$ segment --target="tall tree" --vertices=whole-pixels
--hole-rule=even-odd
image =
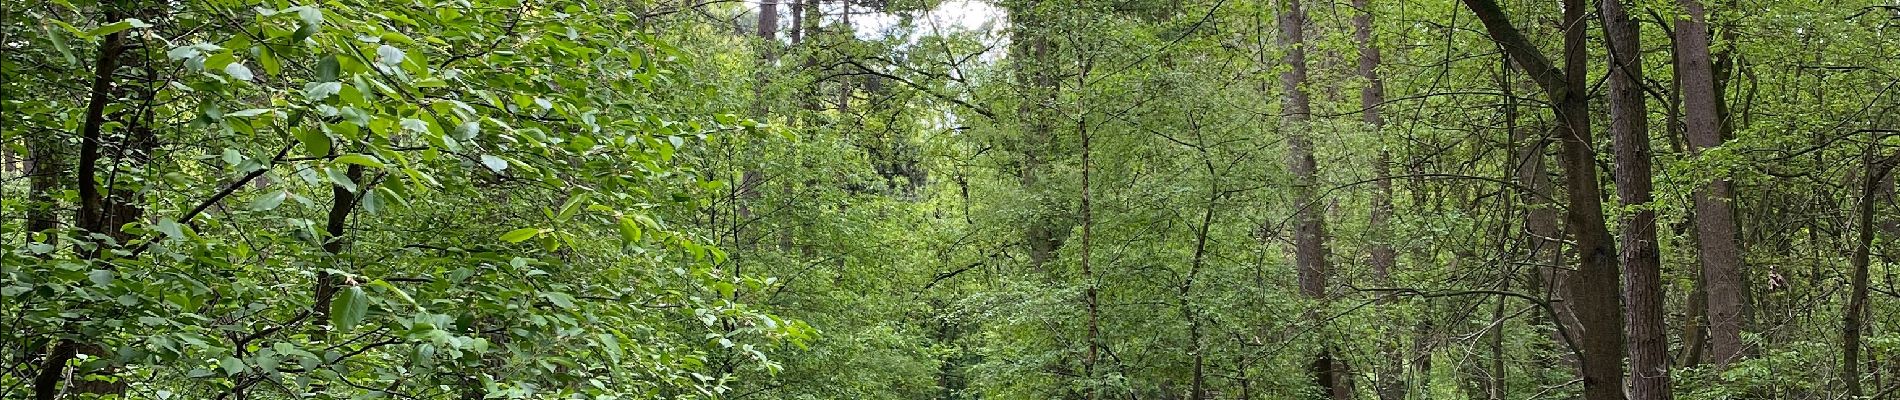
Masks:
[[[1361,120],[1375,135],[1382,136],[1385,123],[1379,107],[1385,102],[1384,83],[1379,73],[1381,54],[1373,35],[1373,12],[1370,0],[1352,0],[1352,7],[1360,12],[1353,17],[1354,41],[1358,50],[1357,75],[1365,81],[1360,94]],[[1376,181],[1368,223],[1368,230],[1376,235],[1368,251],[1375,280],[1382,286],[1391,287],[1391,271],[1396,266],[1397,254],[1390,242],[1397,236],[1391,234],[1390,220],[1393,212],[1393,188],[1390,168],[1391,154],[1381,147],[1372,166]],[[1375,372],[1375,390],[1380,400],[1399,400],[1405,398],[1404,357],[1394,337],[1379,338],[1378,347],[1381,357]],[[1388,318],[1388,323],[1397,322],[1395,318]]]
[[[1630,374],[1627,380],[1629,397],[1638,400],[1666,400],[1672,398],[1667,354],[1668,342],[1664,321],[1660,252],[1657,240],[1656,214],[1651,206],[1652,196],[1651,146],[1648,131],[1648,110],[1645,96],[1640,27],[1629,14],[1620,0],[1602,0],[1599,7],[1604,33],[1609,49],[1609,83],[1610,129],[1614,148],[1616,188],[1623,204],[1632,209],[1619,224],[1622,230],[1620,261],[1623,267],[1624,293]]]
[[[1282,97],[1282,131],[1287,135],[1288,151],[1286,162],[1293,179],[1295,261],[1298,272],[1298,284],[1301,295],[1320,304],[1326,303],[1328,265],[1324,221],[1325,208],[1319,204],[1317,166],[1313,151],[1310,96],[1306,88],[1308,77],[1305,32],[1309,23],[1301,0],[1281,0],[1277,15],[1278,34],[1277,43],[1283,52],[1281,62],[1288,67],[1278,75]],[[1330,343],[1323,343],[1319,353],[1311,363],[1309,371],[1317,388],[1329,398],[1342,399],[1351,397],[1340,364],[1333,357]],[[1316,311],[1309,316],[1317,323],[1322,323]]]
[[[1502,47],[1544,91],[1562,128],[1557,131],[1562,146],[1559,159],[1565,179],[1566,199],[1566,227],[1574,243],[1579,263],[1572,300],[1582,329],[1581,364],[1585,398],[1592,400],[1619,400],[1625,398],[1622,388],[1623,331],[1620,300],[1620,274],[1615,247],[1604,220],[1600,187],[1595,168],[1587,103],[1587,55],[1584,31],[1586,27],[1584,4],[1581,0],[1563,1],[1564,65],[1560,68],[1550,63],[1543,53],[1513,25],[1507,13],[1493,0],[1464,0],[1465,4],[1483,24],[1490,37]]]
[[[1746,317],[1743,270],[1733,204],[1734,196],[1731,183],[1726,177],[1718,177],[1696,189],[1694,196],[1698,254],[1702,270],[1701,277],[1705,288],[1710,351],[1710,356],[1720,369],[1741,359],[1745,351],[1741,336]],[[1690,150],[1698,155],[1723,143],[1721,118],[1710,48],[1710,35],[1705,8],[1701,0],[1681,0],[1683,12],[1675,22],[1677,72],[1683,94],[1683,110],[1685,133]]]
[[[1860,398],[1865,395],[1861,380],[1861,344],[1869,290],[1871,254],[1875,235],[1873,223],[1879,188],[1893,166],[1893,160],[1877,157],[1878,142],[1869,145],[1863,156],[1861,195],[1856,203],[1856,213],[1854,227],[1858,235],[1851,259],[1850,286],[1848,301],[1843,311],[1841,371],[1839,379],[1844,382],[1848,398]]]

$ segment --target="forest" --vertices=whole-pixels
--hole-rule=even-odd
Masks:
[[[1502,400],[1900,399],[1900,1],[1862,0],[5,0],[0,19],[0,399],[623,399]]]

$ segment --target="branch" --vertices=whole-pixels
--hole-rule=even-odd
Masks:
[[[1516,28],[1495,0],[1463,0],[1467,6],[1483,24],[1493,40],[1548,93],[1553,94],[1552,98],[1557,98],[1556,94],[1566,93],[1566,81],[1563,71],[1552,64],[1549,59]]]
[[[855,60],[847,60],[843,62],[856,67],[866,74],[873,75],[898,82],[938,99],[951,102],[957,105],[971,110],[991,120],[998,119],[992,111],[968,102],[968,101],[936,92],[910,80],[899,77],[892,74],[875,70]]]

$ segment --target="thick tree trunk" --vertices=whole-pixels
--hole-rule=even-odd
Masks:
[[[1610,128],[1614,147],[1616,188],[1623,204],[1641,206],[1624,218],[1620,225],[1623,230],[1620,258],[1623,268],[1630,374],[1627,381],[1629,397],[1636,400],[1666,400],[1671,398],[1667,355],[1668,341],[1663,319],[1663,301],[1660,254],[1657,239],[1656,214],[1646,206],[1652,201],[1652,168],[1647,106],[1643,91],[1643,65],[1641,60],[1640,29],[1619,0],[1600,0],[1602,24],[1610,52],[1609,81]]]
[[[789,40],[792,45],[797,45],[802,43],[803,39],[806,2],[812,0],[790,0],[789,7],[789,14],[791,15],[790,28],[788,32]]]
[[[779,19],[778,6],[780,1],[776,0],[761,0],[758,21],[758,36],[762,39],[770,41],[776,40],[778,31]]]
[[[1583,332],[1581,365],[1585,398],[1592,400],[1620,400],[1625,398],[1622,386],[1623,324],[1620,301],[1620,274],[1615,246],[1604,221],[1601,199],[1602,192],[1595,169],[1586,95],[1587,76],[1584,72],[1587,62],[1584,3],[1580,0],[1564,0],[1564,68],[1557,68],[1513,26],[1508,17],[1494,0],[1464,0],[1466,4],[1484,25],[1490,35],[1545,91],[1563,128],[1558,139],[1563,143],[1560,159],[1567,191],[1566,223],[1577,250],[1579,268],[1573,303]]]
[[[1732,201],[1733,195],[1730,183],[1726,178],[1719,178],[1697,189],[1694,198],[1699,254],[1707,298],[1707,316],[1712,359],[1720,369],[1744,356],[1745,350],[1740,334],[1745,323],[1742,263]],[[1705,11],[1700,0],[1681,0],[1688,18],[1675,20],[1676,49],[1684,101],[1685,131],[1691,150],[1697,153],[1722,145],[1720,117],[1709,45],[1710,41]]]

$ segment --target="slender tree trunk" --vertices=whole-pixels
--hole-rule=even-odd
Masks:
[[[791,17],[791,28],[788,33],[791,45],[797,45],[801,44],[803,39],[806,2],[813,0],[790,0],[789,9]]]
[[[1742,266],[1732,204],[1733,195],[1730,183],[1726,178],[1719,178],[1697,189],[1694,198],[1699,253],[1707,297],[1707,315],[1712,359],[1720,369],[1741,358],[1745,351],[1740,334],[1745,323]],[[1717,97],[1709,48],[1710,42],[1705,10],[1700,0],[1681,0],[1687,18],[1675,20],[1676,49],[1684,101],[1685,131],[1691,150],[1697,153],[1722,145]]]
[[[121,119],[122,126],[109,138],[104,130],[108,117],[106,108],[129,89],[116,84],[116,76],[126,64],[141,65],[133,58],[139,55],[128,52],[127,31],[108,34],[100,45],[82,125],[79,132],[81,143],[76,171],[79,207],[75,214],[74,223],[82,234],[101,234],[123,244],[126,236],[121,224],[111,223],[124,220],[129,216],[113,215],[120,211],[135,213],[140,211],[134,198],[107,198],[112,193],[114,175],[109,172],[103,182],[99,174],[109,161],[102,152],[107,148],[117,149],[120,156],[144,157],[153,141],[143,137],[151,133],[133,110],[119,110],[109,117]],[[41,363],[32,384],[37,400],[55,399],[61,392],[60,384],[67,368],[66,364],[82,352],[104,357],[103,350],[98,345],[67,338],[57,340]],[[100,243],[92,249],[78,252],[82,258],[92,259],[111,254],[106,244]],[[119,21],[126,13],[118,5],[107,5],[102,21]],[[120,391],[112,388],[84,387],[69,387],[77,391],[97,393]],[[144,98],[142,89],[134,98]],[[127,163],[131,168],[143,166]]]
[[[1305,38],[1307,20],[1301,0],[1282,0],[1277,17],[1279,29],[1278,42],[1284,52],[1282,63],[1291,67],[1278,76],[1283,96],[1282,115],[1289,148],[1287,159],[1288,168],[1294,177],[1295,228],[1293,233],[1300,294],[1321,304],[1326,303],[1327,266],[1323,207],[1319,206],[1317,170],[1308,120],[1311,116],[1309,95],[1304,87],[1308,77]],[[1350,398],[1350,392],[1345,389],[1345,376],[1340,373],[1340,363],[1333,357],[1330,343],[1325,343],[1308,369],[1316,386],[1331,399]],[[1313,313],[1314,323],[1320,323],[1317,313]]]
[[[1865,395],[1861,382],[1860,358],[1864,319],[1867,313],[1867,299],[1869,291],[1869,269],[1871,249],[1875,236],[1873,224],[1878,190],[1878,186],[1888,172],[1891,162],[1876,159],[1878,144],[1869,146],[1864,157],[1864,185],[1858,205],[1855,227],[1858,232],[1858,242],[1852,257],[1851,288],[1848,303],[1843,311],[1841,379],[1845,384],[1849,398],[1858,398]]]
[[[1094,382],[1099,358],[1099,350],[1103,345],[1100,335],[1098,300],[1099,282],[1092,267],[1093,220],[1091,190],[1091,138],[1087,121],[1087,106],[1082,101],[1083,97],[1077,96],[1076,126],[1080,144],[1080,196],[1081,247],[1079,255],[1083,288],[1083,300],[1086,311],[1086,345],[1084,365],[1084,378],[1089,381],[1087,399],[1094,400],[1098,398],[1100,391],[1098,385]],[[1089,67],[1085,62],[1076,78],[1077,88],[1086,87]]]
[[[1629,15],[1620,0],[1600,0],[1602,25],[1610,52],[1609,81],[1610,127],[1614,149],[1616,188],[1623,204],[1639,206],[1620,223],[1622,231],[1620,260],[1624,267],[1627,344],[1631,372],[1627,381],[1629,397],[1636,400],[1667,400],[1671,398],[1667,353],[1668,341],[1663,319],[1663,301],[1660,255],[1655,212],[1646,207],[1652,200],[1652,168],[1647,105],[1642,86],[1644,81],[1641,54],[1640,27]]]
[[[1622,386],[1623,324],[1620,301],[1620,274],[1615,245],[1604,221],[1601,199],[1602,191],[1595,171],[1590,124],[1586,100],[1587,62],[1584,2],[1580,0],[1564,0],[1564,68],[1555,67],[1514,25],[1494,0],[1464,0],[1466,4],[1485,26],[1489,34],[1545,91],[1562,126],[1560,159],[1567,189],[1566,222],[1577,251],[1579,267],[1574,301],[1583,335],[1581,367],[1586,400],[1620,400],[1625,398]]]
[[[1370,0],[1353,0],[1352,6],[1361,12],[1353,17],[1354,40],[1358,48],[1357,74],[1365,81],[1360,96],[1362,122],[1377,135],[1385,125],[1379,106],[1385,102],[1383,83],[1378,71],[1381,60],[1380,51],[1373,39],[1373,24]],[[1396,265],[1397,254],[1390,244],[1395,235],[1390,234],[1389,220],[1393,211],[1392,186],[1390,168],[1390,153],[1381,150],[1374,161],[1375,185],[1368,228],[1375,236],[1369,252],[1374,278],[1381,286],[1392,287],[1391,271]],[[1391,337],[1379,338],[1380,364],[1375,367],[1375,391],[1380,400],[1400,400],[1405,397],[1404,358],[1397,339]],[[1398,321],[1387,313],[1387,326],[1397,326]]]
[[[324,241],[322,246],[331,265],[329,269],[342,270],[347,266],[342,265],[340,257],[349,240],[345,237],[349,217],[355,208],[359,199],[358,193],[340,184],[332,184],[333,202],[326,216],[325,233]],[[342,282],[333,274],[325,270],[318,273],[314,289],[312,311],[320,325],[330,322],[329,306]],[[368,190],[367,182],[362,182],[363,166],[351,164],[345,171],[345,176],[357,185],[357,190]]]
[[[1203,400],[1207,398],[1206,382],[1204,374],[1206,349],[1203,343],[1203,333],[1198,308],[1192,302],[1192,291],[1205,263],[1207,246],[1214,214],[1221,192],[1214,175],[1216,171],[1212,160],[1208,154],[1202,153],[1202,160],[1211,180],[1217,183],[1209,188],[1208,198],[1203,211],[1200,225],[1196,227],[1195,246],[1189,270],[1179,290],[1179,297],[1181,304],[1181,312],[1188,325],[1190,351],[1189,355],[1192,360],[1192,370],[1190,400]]]

